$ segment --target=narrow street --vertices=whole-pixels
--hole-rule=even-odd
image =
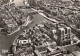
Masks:
[[[72,15],[73,9],[72,12],[70,9],[70,11],[64,10],[67,8],[65,7],[67,4],[64,4],[60,2],[61,4],[55,4],[55,2],[51,3],[50,6],[48,6],[49,4],[46,3],[46,4],[41,1],[40,3],[38,2],[36,2],[38,6],[32,6],[36,4],[31,0],[32,1],[27,1],[31,7],[30,7],[26,5],[24,0],[14,0],[13,3],[15,4],[15,8],[13,10],[12,14],[10,14],[12,10],[11,9],[10,12],[8,8],[7,11],[11,16],[10,18],[7,19],[10,19],[12,17],[18,24],[19,22],[18,22],[20,19],[20,24],[21,23],[19,27],[20,27],[20,30],[10,35],[2,35],[0,32],[0,56],[6,56],[6,55],[8,51],[9,49],[11,53],[9,53],[7,54],[12,54],[12,52],[13,48],[15,53],[18,53],[17,52],[17,51],[21,51],[22,52],[18,52],[19,56],[32,56],[32,53],[35,56],[34,54],[39,54],[35,52],[34,51],[36,50],[40,52],[41,56],[54,56],[54,55],[56,56],[56,53],[59,54],[59,52],[57,52],[57,49],[60,49],[60,55],[57,56],[69,56],[71,55],[68,55],[71,54],[72,54],[72,52],[78,51],[80,54],[80,49],[78,45],[78,42],[80,45],[79,41],[80,43],[80,39],[79,36],[80,36],[79,32],[75,30],[75,29],[70,26],[70,22],[72,23],[73,24],[72,22],[74,18],[73,18],[75,14],[74,15]],[[40,30],[38,31],[36,32],[36,31],[35,27],[34,27],[37,23],[37,25],[42,23],[42,22],[46,22],[47,21],[49,23],[57,23],[53,25],[54,24],[45,24],[43,23],[44,24],[44,28],[43,29],[39,28]],[[28,32],[25,32],[25,36],[27,36],[25,38],[23,34],[23,36],[25,39],[20,39],[18,38],[21,33],[25,30],[28,30],[31,26],[32,28],[33,26],[33,31],[28,34],[26,33]],[[19,44],[12,46],[10,46],[14,43],[16,39],[19,39],[15,42],[18,42]],[[25,42],[26,39],[26,43],[29,43],[30,46],[29,46],[27,47],[25,43],[23,43],[24,42]],[[27,23],[26,21],[29,21],[27,22],[31,21],[32,22],[27,25],[26,23]],[[20,9],[20,13],[19,14],[19,10],[18,13],[16,13],[18,9]],[[45,51],[46,52],[42,53],[44,51],[40,49],[45,49]],[[14,55],[18,56],[17,55],[17,54],[13,54],[13,56],[16,56]],[[28,52],[30,50],[30,54],[28,54],[27,50]],[[74,21],[74,23],[77,18],[77,16],[75,17],[76,19]],[[67,14],[70,13],[70,15],[68,16],[69,15],[65,15]],[[39,51],[37,47],[39,47],[40,51]],[[32,37],[30,39],[30,36],[31,34]],[[37,33],[37,32],[39,33],[37,34],[33,34],[35,33]],[[18,45],[23,45],[21,46],[19,47]],[[37,8],[37,7],[41,7],[42,8]],[[25,45],[24,49],[23,46],[25,44]],[[56,45],[56,48],[53,47]],[[41,6],[38,4],[42,4]],[[36,36],[38,35],[40,34],[40,36]],[[31,48],[27,49],[29,48],[28,47],[30,47],[31,46]],[[67,53],[68,51],[70,52],[68,53],[70,54]],[[68,5],[68,6],[72,6],[70,5]],[[17,18],[15,19],[14,17],[15,17]],[[26,19],[27,17],[27,20],[24,20]],[[65,5],[65,6],[61,6],[64,5]],[[76,26],[75,23],[74,25]],[[28,26],[23,26],[26,25]],[[50,29],[45,29],[48,28]],[[56,44],[53,43],[55,42]],[[66,53],[63,52],[65,52],[66,50]],[[38,0],[34,0],[36,1]],[[10,4],[9,2],[8,4]],[[60,7],[58,6],[60,5]],[[71,11],[71,13],[69,12]],[[18,15],[20,14],[20,16]],[[14,16],[13,18],[13,14]],[[71,18],[67,18],[69,17]],[[24,19],[22,19],[23,17]],[[68,19],[72,19],[70,20]],[[69,22],[67,21],[71,21]],[[29,41],[28,38],[29,37]],[[25,48],[26,46],[26,50]],[[31,49],[32,49],[31,51],[30,49]],[[73,3],[72,5],[73,6]],[[46,6],[43,6],[44,5]],[[14,14],[13,13],[14,11]],[[77,15],[77,12],[76,14]],[[29,17],[30,16],[32,17]],[[14,23],[15,25],[15,22]],[[22,24],[24,25],[21,25]],[[48,27],[49,26],[51,27]],[[28,36],[27,35],[29,35],[29,36]],[[12,47],[12,50],[11,49]],[[34,30],[35,29],[35,31]]]
[[[43,21],[49,21],[42,16],[38,14],[32,15],[33,16],[33,22],[27,26],[28,28],[25,27],[24,29],[19,30],[19,31],[11,35],[8,35],[8,36],[7,35],[0,35],[0,53],[2,53],[2,50],[8,50],[12,44],[13,42],[19,36],[19,34],[21,34],[21,33],[24,29],[28,29],[29,27],[33,27],[35,24],[39,24],[42,23]],[[27,11],[27,9],[24,9],[24,12]],[[29,10],[29,9],[28,9]],[[30,9],[31,10],[31,9]]]

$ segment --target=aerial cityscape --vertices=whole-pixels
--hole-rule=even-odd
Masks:
[[[80,56],[80,0],[0,0],[0,56]]]

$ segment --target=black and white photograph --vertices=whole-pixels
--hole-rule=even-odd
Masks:
[[[80,56],[80,0],[0,0],[0,56]]]

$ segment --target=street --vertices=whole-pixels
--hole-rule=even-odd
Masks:
[[[19,31],[11,35],[8,35],[8,36],[7,35],[0,35],[0,54],[2,52],[2,50],[8,50],[12,44],[15,39],[19,36],[19,34],[21,34],[23,30],[25,29],[28,29],[29,27],[33,27],[35,24],[39,24],[42,23],[43,21],[47,21],[47,19],[44,18],[44,17],[38,14],[32,15],[33,16],[33,22],[27,26],[27,28],[26,27],[24,29],[19,30]],[[27,11],[27,9],[24,9],[24,12]],[[29,10],[29,9],[28,9]],[[30,9],[31,10],[31,9]]]

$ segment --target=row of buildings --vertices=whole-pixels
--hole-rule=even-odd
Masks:
[[[24,23],[25,25],[23,26],[26,26],[31,20],[30,14],[29,16],[27,12],[22,12],[19,8],[15,7],[15,6],[14,2],[13,4],[9,4],[3,5],[0,9],[1,9],[0,12],[0,24],[1,32],[5,34],[9,33],[7,34],[9,34],[16,31],[20,29],[20,25],[21,27]]]
[[[45,1],[41,4],[42,3],[39,4],[41,9],[45,11],[43,12],[47,12],[45,13],[49,14],[53,16],[48,16],[54,18],[59,21],[63,23],[65,23],[74,29],[78,32],[80,28],[80,24],[79,26],[80,22],[80,18],[79,20],[80,13],[80,9],[79,5],[80,7],[79,3],[76,3],[73,1],[62,2],[58,1],[59,2],[55,1],[50,1],[52,2],[48,1],[50,2],[47,1],[47,2],[44,0]]]
[[[44,2],[39,4],[37,3],[40,7],[40,9],[44,10],[45,13],[49,15],[52,15],[48,17],[52,18],[54,17],[58,22],[59,20],[59,23],[47,22],[42,22],[42,23],[29,28],[28,30],[24,30],[13,43],[9,50],[8,56],[10,53],[13,56],[72,56],[76,55],[76,52],[78,56],[80,52],[80,50],[77,49],[75,53],[75,50],[74,52],[69,50],[68,48],[68,50],[66,49],[70,46],[74,46],[78,47],[76,45],[80,42],[79,38],[74,34],[72,28],[71,28],[73,25],[75,29],[80,29],[78,28],[79,24],[79,18],[76,16],[75,18],[75,14],[76,15],[78,14],[79,16],[79,9],[78,5],[74,5],[74,2],[70,1],[65,3],[66,2],[59,2],[61,1],[57,2],[55,0],[55,2],[53,1],[48,4],[47,5],[48,1],[48,0],[47,1],[46,3],[45,0],[44,1]],[[27,15],[23,15],[25,14],[23,13],[16,8],[12,8],[14,9],[12,11],[9,7],[8,11],[10,15],[14,18],[13,20],[15,21],[19,28],[19,25],[23,24],[21,23],[23,22],[27,19],[24,18],[23,20],[22,18]],[[30,0],[30,4],[31,2],[30,6],[33,6],[34,4],[36,5],[34,0]],[[16,16],[18,15],[19,17]],[[4,21],[6,22],[5,19]],[[77,17],[77,21],[76,19]],[[70,25],[70,28],[69,26]]]
[[[34,27],[30,27],[28,30],[24,30],[13,43],[13,44],[10,49],[9,52],[10,50],[10,54],[13,54],[15,56],[54,56],[67,55],[65,56],[70,55],[68,56],[72,55],[71,52],[68,54],[69,50],[68,52],[64,47],[68,46],[72,45],[76,45],[74,44],[78,43],[79,40],[75,34],[73,34],[71,28],[63,24],[52,23],[51,21],[51,23],[47,22],[42,22],[42,23],[37,25],[37,23]],[[61,47],[62,45],[63,47]]]

